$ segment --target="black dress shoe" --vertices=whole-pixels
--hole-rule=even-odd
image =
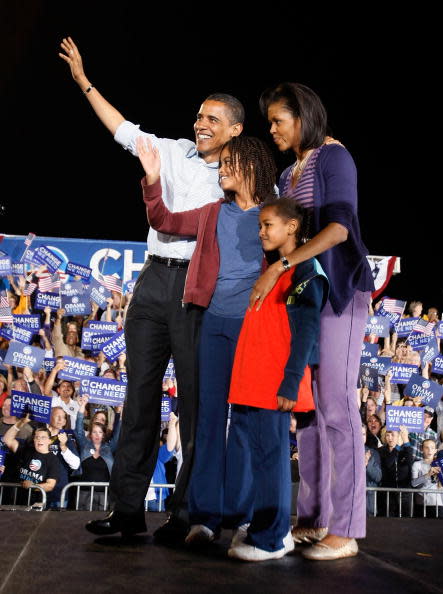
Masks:
[[[116,510],[111,512],[102,520],[93,520],[88,522],[84,527],[90,532],[97,535],[112,535],[121,532],[123,536],[129,536],[147,531],[144,512],[133,514],[126,514]]]
[[[154,538],[156,542],[163,544],[182,544],[189,531],[189,524],[176,516],[171,515],[165,523],[154,532]]]

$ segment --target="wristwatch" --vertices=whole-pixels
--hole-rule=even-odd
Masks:
[[[290,270],[291,267],[289,262],[285,256],[284,256],[279,259],[281,260],[284,270],[286,271]]]

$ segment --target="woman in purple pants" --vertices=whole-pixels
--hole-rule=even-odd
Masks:
[[[366,258],[367,250],[362,242],[357,214],[357,178],[353,158],[341,144],[327,141],[327,115],[321,100],[310,88],[294,83],[284,83],[263,93],[260,100],[262,112],[269,119],[271,136],[280,151],[292,150],[296,157],[295,164],[284,170],[279,183],[280,195],[292,197],[309,210],[311,218],[311,239],[283,261],[273,263],[254,285],[249,305],[258,308],[283,271],[314,256],[318,258],[330,281],[329,300],[322,313],[320,336],[320,363],[314,379],[314,391],[316,398],[316,413],[299,420],[297,435],[299,451],[300,486],[297,505],[297,525],[293,531],[294,541],[317,543],[302,551],[305,558],[320,560],[334,559],[356,555],[359,549],[355,539],[365,537],[366,524],[364,451],[361,436],[361,422],[357,403],[356,390],[361,349],[371,292],[374,288],[371,271]]]

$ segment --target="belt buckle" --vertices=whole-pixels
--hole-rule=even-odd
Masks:
[[[172,266],[172,260],[174,259],[170,258],[167,258],[167,266],[170,267]]]

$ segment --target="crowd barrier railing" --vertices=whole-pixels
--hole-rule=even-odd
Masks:
[[[438,499],[438,494],[443,501],[443,489],[392,488],[382,487],[366,487],[367,493],[374,493],[373,502],[371,502],[369,511],[375,516],[382,515],[379,511],[378,498],[378,493],[386,493],[385,501],[383,501],[383,516],[390,517],[414,517],[414,512],[417,506],[414,495],[423,495],[423,508],[423,517],[427,517],[426,509],[435,509],[437,517],[437,511],[439,506]],[[432,494],[435,498],[435,503],[432,504],[426,503],[426,494]],[[398,514],[391,513],[393,506],[395,511],[398,511]],[[402,512],[406,506],[406,514]],[[397,504],[396,509],[392,504]],[[407,495],[410,497],[402,497]]]
[[[60,497],[60,507],[64,510],[67,506],[69,497],[68,490],[76,488],[75,501],[71,502],[71,506],[74,502],[74,507],[70,507],[70,509],[79,510],[81,489],[90,489],[89,496],[82,499],[89,500],[89,511],[93,511],[93,509],[106,511],[109,507],[109,500],[108,496],[109,482],[83,482],[79,481],[69,483],[62,489]],[[174,489],[176,484],[166,484],[152,483],[148,486],[159,490],[158,511],[162,511],[163,491],[165,489]],[[94,493],[99,493],[99,492],[104,494],[104,495],[94,502]],[[148,493],[145,500],[145,510],[148,511]],[[99,488],[104,489],[104,491],[95,491]]]
[[[26,506],[23,504],[17,504],[18,490],[27,491],[27,506],[30,509],[36,509],[40,511],[44,510],[46,506],[46,502],[47,498],[45,490],[37,484],[34,484],[30,489],[25,489],[20,483],[6,482],[0,482],[0,505],[4,509],[22,509]],[[5,488],[12,489],[13,493],[12,503],[3,504],[4,490]],[[41,502],[34,502],[31,507],[31,501],[32,491],[39,491],[42,496]]]

